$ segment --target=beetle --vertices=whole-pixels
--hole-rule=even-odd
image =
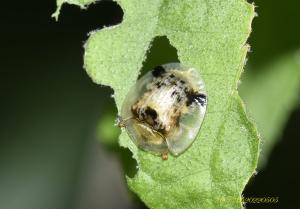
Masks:
[[[177,156],[189,148],[195,139],[199,131],[204,118],[207,107],[207,95],[204,82],[197,69],[191,67],[185,66],[180,63],[168,63],[156,67],[151,71],[142,76],[130,90],[123,103],[121,110],[121,114],[118,118],[118,125],[125,128],[130,137],[135,144],[142,149],[153,153],[161,155],[163,160],[167,160],[169,152],[175,156]]]

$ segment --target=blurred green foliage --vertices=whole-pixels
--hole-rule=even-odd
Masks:
[[[244,99],[250,114],[256,122],[262,138],[262,149],[260,157],[260,166],[263,166],[267,161],[268,156],[276,142],[282,134],[285,125],[289,118],[291,113],[300,103],[300,51],[296,51],[298,52],[289,54],[265,66],[261,69],[259,69],[260,73],[253,73],[253,71],[245,74],[243,82],[241,86],[241,94]]]
[[[100,119],[98,124],[97,131],[97,135],[100,140],[100,142],[110,147],[118,146],[118,137],[120,134],[120,128],[116,126],[116,114],[111,112],[105,112]]]

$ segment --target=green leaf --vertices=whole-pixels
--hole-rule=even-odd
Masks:
[[[110,86],[114,89],[114,97],[119,111],[123,101],[131,86],[135,83],[152,40],[158,36],[166,36],[169,40],[171,45],[177,49],[180,62],[199,69],[206,84],[208,95],[208,110],[199,135],[191,147],[184,153],[178,157],[170,156],[167,161],[163,161],[158,157],[137,148],[123,129],[120,138],[120,145],[129,148],[138,164],[138,172],[134,178],[127,178],[129,187],[151,208],[242,208],[241,194],[245,185],[255,170],[257,162],[259,141],[255,127],[247,118],[240,98],[237,91],[237,86],[243,68],[248,46],[244,44],[251,30],[250,26],[254,13],[254,7],[243,0],[143,0],[118,0],[124,12],[123,22],[119,25],[92,32],[85,46],[85,67],[88,73],[95,83]]]
[[[300,50],[298,52],[282,57],[270,64],[254,71],[249,69],[249,70],[244,77],[245,78],[241,86],[242,97],[245,99],[249,112],[254,118],[258,125],[258,128],[262,136],[262,153],[259,162],[259,168],[263,167],[266,163],[271,150],[276,143],[280,136],[292,110],[299,105],[300,79]]]

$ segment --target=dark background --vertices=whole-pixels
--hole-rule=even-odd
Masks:
[[[115,112],[113,101],[110,97],[111,89],[94,84],[83,69],[83,44],[87,40],[89,31],[122,22],[123,11],[115,2],[105,1],[92,5],[86,10],[80,10],[77,6],[64,5],[58,23],[51,16],[57,7],[54,0],[32,0],[7,3],[1,3],[0,23],[1,27],[0,101],[0,209],[55,209],[144,208],[143,204],[127,192],[120,157],[110,150],[103,147],[97,141],[96,130],[99,119],[105,112]],[[269,164],[252,179],[246,188],[243,196],[279,196],[279,204],[247,204],[247,208],[300,208],[299,190],[300,186],[299,137],[300,108],[293,113],[283,133],[282,138],[271,153]],[[256,1],[258,16],[253,22],[253,32],[249,41],[253,52],[249,54],[249,64],[255,73],[259,73],[257,69],[280,56],[300,48],[300,11],[300,1],[294,0],[284,2],[277,0]]]

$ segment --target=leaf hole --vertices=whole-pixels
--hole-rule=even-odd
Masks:
[[[132,157],[132,153],[128,148],[124,148],[119,146],[119,157],[123,167],[124,172],[128,177],[133,178],[136,174],[138,170],[137,167],[137,161]]]
[[[59,19],[59,26],[62,26],[65,31],[65,27],[70,28],[74,31],[73,35],[79,34],[84,32],[83,35],[87,36],[90,31],[101,29],[101,28],[119,24],[122,22],[124,13],[120,5],[117,4],[117,2],[110,0],[104,1],[98,1],[89,5],[86,9],[81,9],[79,6],[70,4],[63,4],[60,12]]]
[[[179,62],[177,51],[175,47],[171,45],[167,37],[165,36],[157,36],[159,37],[155,37],[151,43],[151,45],[148,50],[146,59],[145,60],[143,64],[139,78],[149,71],[153,69],[155,67],[159,65],[174,62]]]

